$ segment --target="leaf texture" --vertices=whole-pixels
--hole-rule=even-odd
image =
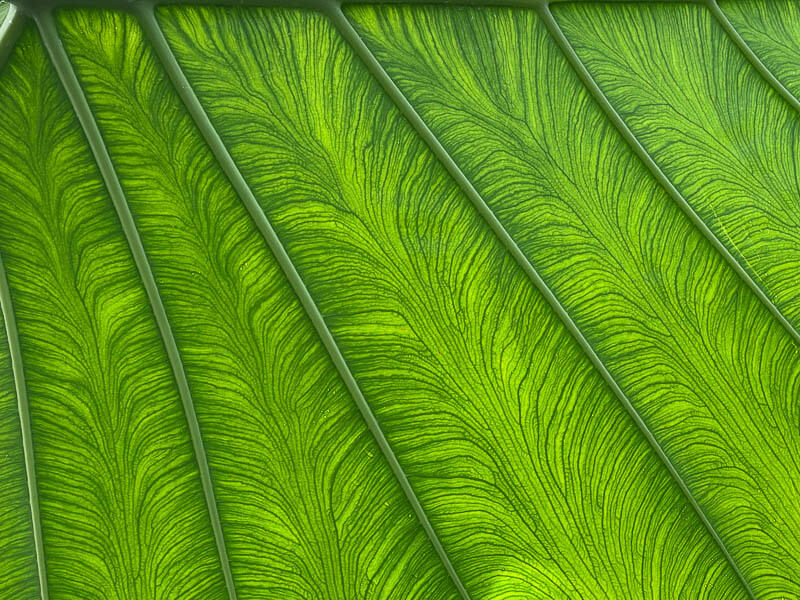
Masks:
[[[239,598],[453,598],[453,589],[363,421],[272,255],[185,111],[133,17],[107,11],[61,11],[59,21],[64,40],[102,130],[152,264],[184,362],[208,453]]]
[[[129,3],[123,11],[102,0],[87,8],[20,0],[12,27],[0,28],[0,436],[0,600],[268,600],[777,599],[800,597],[800,291],[798,256],[796,61],[800,12],[786,1],[724,0],[720,6],[672,2],[531,2],[529,6],[300,3],[264,6]]]
[[[782,498],[797,498],[798,466],[781,458],[798,454],[800,438],[795,426],[800,386],[796,345],[646,171],[585,91],[541,23],[529,12],[487,8],[462,11],[439,8],[358,7],[348,9],[386,68],[483,196],[571,315],[659,441],[756,590],[785,592],[796,588],[781,581],[769,580],[776,555],[785,556],[784,568],[800,574],[789,550],[800,532],[800,511]],[[764,411],[750,410],[754,400]],[[779,441],[768,432],[781,431]],[[766,510],[773,520],[765,523]]]
[[[116,599],[141,598],[206,598],[221,594],[222,577],[178,394],[151,311],[120,226],[80,128],[34,29],[27,27],[0,79],[0,100],[6,112],[0,126],[0,246],[15,305],[30,404],[50,593],[52,598]]]
[[[618,404],[537,293],[465,199],[437,165],[326,21],[310,13],[270,10],[164,9],[160,13],[166,32],[192,84],[306,280],[378,416],[465,582],[477,597],[504,597],[535,590],[544,597],[569,594],[590,598],[632,589],[644,597],[687,584],[691,568],[704,572],[717,583],[706,588],[730,595],[737,584],[691,515],[674,511],[683,502]],[[662,582],[655,564],[634,560],[645,528],[662,532],[649,539],[664,539],[663,547],[645,549],[644,555],[689,565],[688,570],[666,569],[675,577]],[[597,412],[579,414],[572,408],[590,398]],[[573,442],[552,455],[548,449],[559,438]],[[630,516],[612,525],[606,515],[622,510]],[[602,564],[627,564],[631,570],[604,571]],[[594,462],[597,455],[618,456],[625,460]],[[546,519],[539,506],[558,517]],[[687,547],[697,551],[686,561]],[[263,169],[265,159],[276,168]]]

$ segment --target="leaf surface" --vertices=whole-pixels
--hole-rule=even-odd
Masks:
[[[206,444],[237,591],[240,598],[370,597],[453,598],[453,590],[346,390],[274,258],[191,121],[133,17],[94,11],[63,11],[59,20],[63,38],[97,117],[146,248],[180,349]]]
[[[800,14],[785,2],[726,0],[721,7],[679,3],[533,3],[527,7],[368,4],[256,6],[130,5],[128,10],[41,6],[24,3],[0,37],[0,446],[0,599],[411,599],[644,598],[775,599],[800,595],[796,547],[800,534],[800,368],[795,135],[798,127],[791,68]]]
[[[542,25],[531,13],[496,9],[457,11],[438,8],[400,9],[386,6],[373,10],[359,6],[349,10],[383,64],[486,200],[581,329],[661,445],[756,590],[784,586],[779,582],[760,582],[772,573],[772,556],[785,556],[786,568],[799,572],[789,549],[800,534],[800,514],[792,501],[787,507],[782,498],[797,498],[798,466],[781,458],[798,454],[800,435],[792,431],[800,394],[795,344],[649,174],[584,90]],[[769,432],[777,428],[788,436],[778,441]],[[750,410],[753,400],[767,409],[763,413]],[[528,48],[530,52],[514,53],[513,48]],[[613,16],[626,13],[614,6]],[[765,524],[765,510],[773,520]]]

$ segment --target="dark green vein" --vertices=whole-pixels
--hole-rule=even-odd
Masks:
[[[800,112],[800,102],[780,81],[764,63],[760,59],[736,29],[719,6],[717,0],[706,0],[706,4],[712,14],[728,35],[751,64],[758,72],[793,109]]]
[[[488,205],[423,120],[369,49],[341,10],[337,7],[332,12],[331,17],[342,34],[353,47],[376,79],[463,190],[481,215],[563,322],[584,350],[594,366],[618,398],[666,467],[732,567],[750,597],[756,599],[753,591],[718,534],[674,465],[619,385],[571,317]],[[560,30],[554,21],[546,4],[542,2],[537,5],[537,11],[566,54],[563,44],[566,40],[561,33],[562,41],[558,40]]]
[[[270,223],[210,120],[177,61],[155,17],[153,4],[135,4],[134,10],[146,35],[152,44],[164,68],[191,116],[276,259],[307,314],[374,437],[441,561],[464,600],[471,599],[454,568],[407,477],[341,352],[320,311]]]
[[[51,13],[45,9],[33,13],[51,60],[63,85],[88,141],[119,218],[141,278],[145,287],[177,384],[188,426],[224,577],[230,600],[237,600],[214,493],[209,466],[192,399],[182,362],[158,289],[126,199],[99,129],[64,48]]]
[[[48,600],[49,596],[47,583],[46,568],[41,525],[33,443],[30,412],[17,326],[10,289],[3,260],[0,256],[0,307],[5,325],[17,399],[29,500],[36,561],[41,596],[42,600]]]
[[[723,257],[796,342],[800,343],[800,334],[767,296],[763,290],[752,278],[696,212],[655,162],[629,128],[597,84],[567,39],[547,6],[543,5],[539,10],[540,15],[560,48],[580,79],[627,142],[633,151],[644,163],[669,195],[681,208],[696,226]]]

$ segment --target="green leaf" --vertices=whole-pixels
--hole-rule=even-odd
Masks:
[[[751,0],[727,0],[722,7],[677,3],[531,4],[527,7],[362,4],[295,7],[131,5],[131,10],[27,6],[0,37],[0,297],[5,326],[0,347],[0,599],[293,599],[786,598],[800,595],[800,428],[800,283],[795,139],[800,127],[792,80],[791,32],[800,31],[800,12]]]
[[[753,51],[756,56],[787,90],[796,99],[800,90],[800,74],[796,67],[800,54],[800,6],[790,0],[739,0],[735,1],[723,1],[721,5],[725,15],[735,27],[746,45]]]
[[[798,157],[791,149],[800,138],[800,122],[794,109],[757,73],[706,8],[689,5],[631,5],[610,11],[600,5],[583,4],[556,9],[556,14],[578,53],[606,95],[646,149],[683,196],[797,330],[800,326],[800,288],[794,275],[800,267],[800,222],[796,201]],[[671,52],[651,53],[651,46],[670,48]]]
[[[129,597],[143,598],[158,587],[164,596],[220,594],[222,580],[187,425],[182,415],[179,395],[146,295],[125,237],[79,126],[34,30],[28,25],[0,79],[0,101],[5,109],[0,160],[3,165],[0,242],[16,317],[30,407],[42,530],[46,551],[48,587],[52,597],[114,597],[124,589]]]

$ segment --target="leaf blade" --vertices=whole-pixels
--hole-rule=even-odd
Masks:
[[[184,360],[215,477],[237,587],[241,598],[332,597],[451,597],[453,593],[398,487],[392,485],[391,476],[348,394],[270,252],[184,110],[135,19],[120,13],[94,10],[63,10],[59,15],[60,27],[105,137],[141,232]],[[385,537],[376,542],[376,531]]]
[[[560,415],[546,397],[565,384],[570,404],[585,394],[598,398],[613,433],[630,443],[631,461],[645,460],[647,476],[663,495],[636,506],[662,501],[682,503],[678,492],[632,427],[630,421],[568,335],[486,227],[366,76],[345,50],[331,50],[324,41],[326,60],[314,56],[316,35],[327,41],[332,33],[302,34],[322,27],[305,12],[161,8],[158,13],[165,33],[197,94],[303,276],[385,430],[466,585],[475,598],[538,591],[543,594],[579,593],[596,598],[611,590],[641,590],[646,597],[647,579],[630,572],[632,586],[615,580],[619,573],[597,573],[602,560],[589,549],[586,564],[569,546],[586,542],[561,536],[551,517],[534,516],[538,501],[572,525],[569,507],[555,498],[557,486],[573,479],[543,472],[523,458],[526,451],[545,460],[524,437],[538,433],[527,420],[536,405],[561,428],[602,426],[591,416]],[[538,394],[526,386],[523,365],[545,365],[551,361],[572,366],[579,392],[552,373]],[[398,140],[386,152],[335,111],[347,98],[359,98],[358,111],[351,111],[377,138]],[[709,570],[729,595],[736,594],[737,584],[722,562]],[[494,463],[491,451],[479,441],[486,435],[508,435]],[[505,405],[515,406],[514,385],[523,389],[522,418],[503,413]],[[211,76],[223,64],[248,75],[241,79]],[[490,532],[494,529],[519,532],[513,541],[501,541]],[[260,105],[248,106],[232,101],[234,88]],[[586,474],[585,457],[572,456],[570,466]],[[597,508],[576,499],[580,509],[602,520]],[[489,373],[493,370],[517,383],[500,385]],[[466,517],[476,514],[493,526],[488,530]],[[553,536],[561,542],[537,543],[536,536]],[[497,323],[496,332],[481,331],[481,323]],[[592,540],[591,526],[581,522],[580,531]],[[509,498],[523,494],[513,505],[521,514],[509,510]],[[481,414],[491,415],[495,425],[482,424]],[[330,87],[333,80],[349,82],[340,89]],[[448,380],[447,371],[458,374],[459,383]],[[555,552],[562,564],[542,557]],[[491,564],[498,553],[505,557],[501,565]],[[597,490],[591,477],[581,485]],[[501,576],[504,569],[520,580]],[[540,491],[550,485],[553,496]],[[714,556],[714,548],[699,544]],[[636,495],[649,493],[636,486]]]
[[[100,129],[92,142],[108,149],[145,241],[145,286],[155,298],[161,330],[178,329],[167,363],[190,358],[182,397],[196,397],[199,425],[216,445],[208,455],[226,533],[221,555],[231,548],[246,597],[451,597],[452,592],[389,475],[346,392],[350,390],[381,445],[384,424],[401,487],[408,470],[424,525],[430,513],[445,567],[452,561],[476,597],[736,597],[746,595],[630,419],[620,410],[603,378],[648,433],[652,423],[669,453],[714,516],[711,535],[722,533],[763,593],[785,595],[784,564],[773,564],[774,534],[792,514],[797,350],[736,278],[656,189],[635,159],[616,148],[591,158],[596,137],[606,137],[609,123],[587,108],[587,95],[563,83],[564,61],[529,59],[545,45],[526,11],[476,8],[421,9],[378,44],[413,103],[411,107],[343,18],[338,5],[314,4],[314,11],[167,8],[174,43],[212,114],[213,126],[165,60],[173,90],[132,18],[107,11],[65,10],[58,15]],[[36,413],[90,404],[86,423],[66,419],[64,438],[77,438],[75,448],[57,448],[54,427],[41,440],[49,499],[60,471],[60,499],[82,497],[87,478],[140,509],[159,501],[93,459],[157,448],[125,475],[152,482],[165,467],[156,437],[187,438],[175,419],[157,427],[97,413],[154,405],[172,414],[177,392],[136,278],[96,172],[55,85],[24,37],[24,57],[0,75],[0,106],[11,105],[11,121],[0,132],[0,195],[13,200],[0,208],[0,254],[10,247],[26,361],[32,357]],[[199,495],[160,504],[160,522],[138,521],[155,547],[139,554],[117,543],[135,528],[128,509],[106,499],[83,506],[83,528],[65,530],[71,511],[45,514],[56,555],[57,597],[82,598],[81,575],[92,597],[217,595],[220,579],[189,572],[162,543],[185,513],[197,516]],[[723,246],[715,246],[792,334],[799,335],[783,315]],[[389,104],[325,17],[346,37],[396,104]],[[209,531],[196,520],[179,544],[204,535],[198,554],[207,558]],[[674,186],[631,135],[637,154],[668,190]],[[728,58],[723,37],[708,35],[700,22],[696,39]],[[87,455],[89,466],[77,486],[63,463]],[[90,542],[73,553],[78,569],[66,569],[69,539]],[[282,444],[291,470],[266,466]],[[770,274],[791,293],[791,264]],[[147,434],[137,442],[128,430],[110,451],[119,423]],[[761,501],[781,500],[780,485],[787,495],[776,516],[765,511]],[[87,392],[62,376],[78,365]],[[246,183],[214,130],[214,124],[231,147]],[[164,559],[170,563],[167,574],[141,571]],[[185,461],[176,467],[187,482],[198,474]],[[430,76],[427,61],[457,66]],[[740,187],[760,175],[728,173]],[[459,14],[454,30],[442,26],[443,13]],[[62,374],[43,388],[45,367]],[[106,536],[98,510],[118,529]],[[151,5],[140,4],[132,10],[152,20]],[[13,43],[0,39],[0,67]],[[408,116],[432,155],[398,114]],[[555,177],[542,154],[558,157]],[[285,410],[266,409],[280,396]],[[745,148],[753,130],[739,129]],[[649,18],[630,21],[645,31]],[[51,348],[46,337],[63,333]],[[211,559],[199,567],[211,576]]]
[[[768,557],[791,539],[776,525],[758,541],[766,549],[750,550],[751,533],[740,530],[743,520],[757,528],[765,517],[757,507],[746,507],[751,496],[778,506],[780,497],[792,497],[792,461],[788,472],[780,457],[797,455],[791,416],[797,392],[797,351],[793,342],[671,200],[659,188],[593,102],[531,12],[484,8],[467,9],[351,6],[346,10],[385,66],[465,172],[558,297],[650,428],[751,584],[762,575],[783,591],[780,569],[770,569]],[[735,476],[739,469],[769,475],[741,492]],[[784,435],[780,452],[763,432],[774,426]],[[762,370],[760,360],[769,355],[776,370]],[[748,432],[743,440],[727,435],[738,427]],[[793,508],[787,507],[780,516],[793,524]],[[758,417],[750,402],[763,406]],[[784,416],[775,425],[771,411]],[[617,5],[603,7],[614,16]]]

